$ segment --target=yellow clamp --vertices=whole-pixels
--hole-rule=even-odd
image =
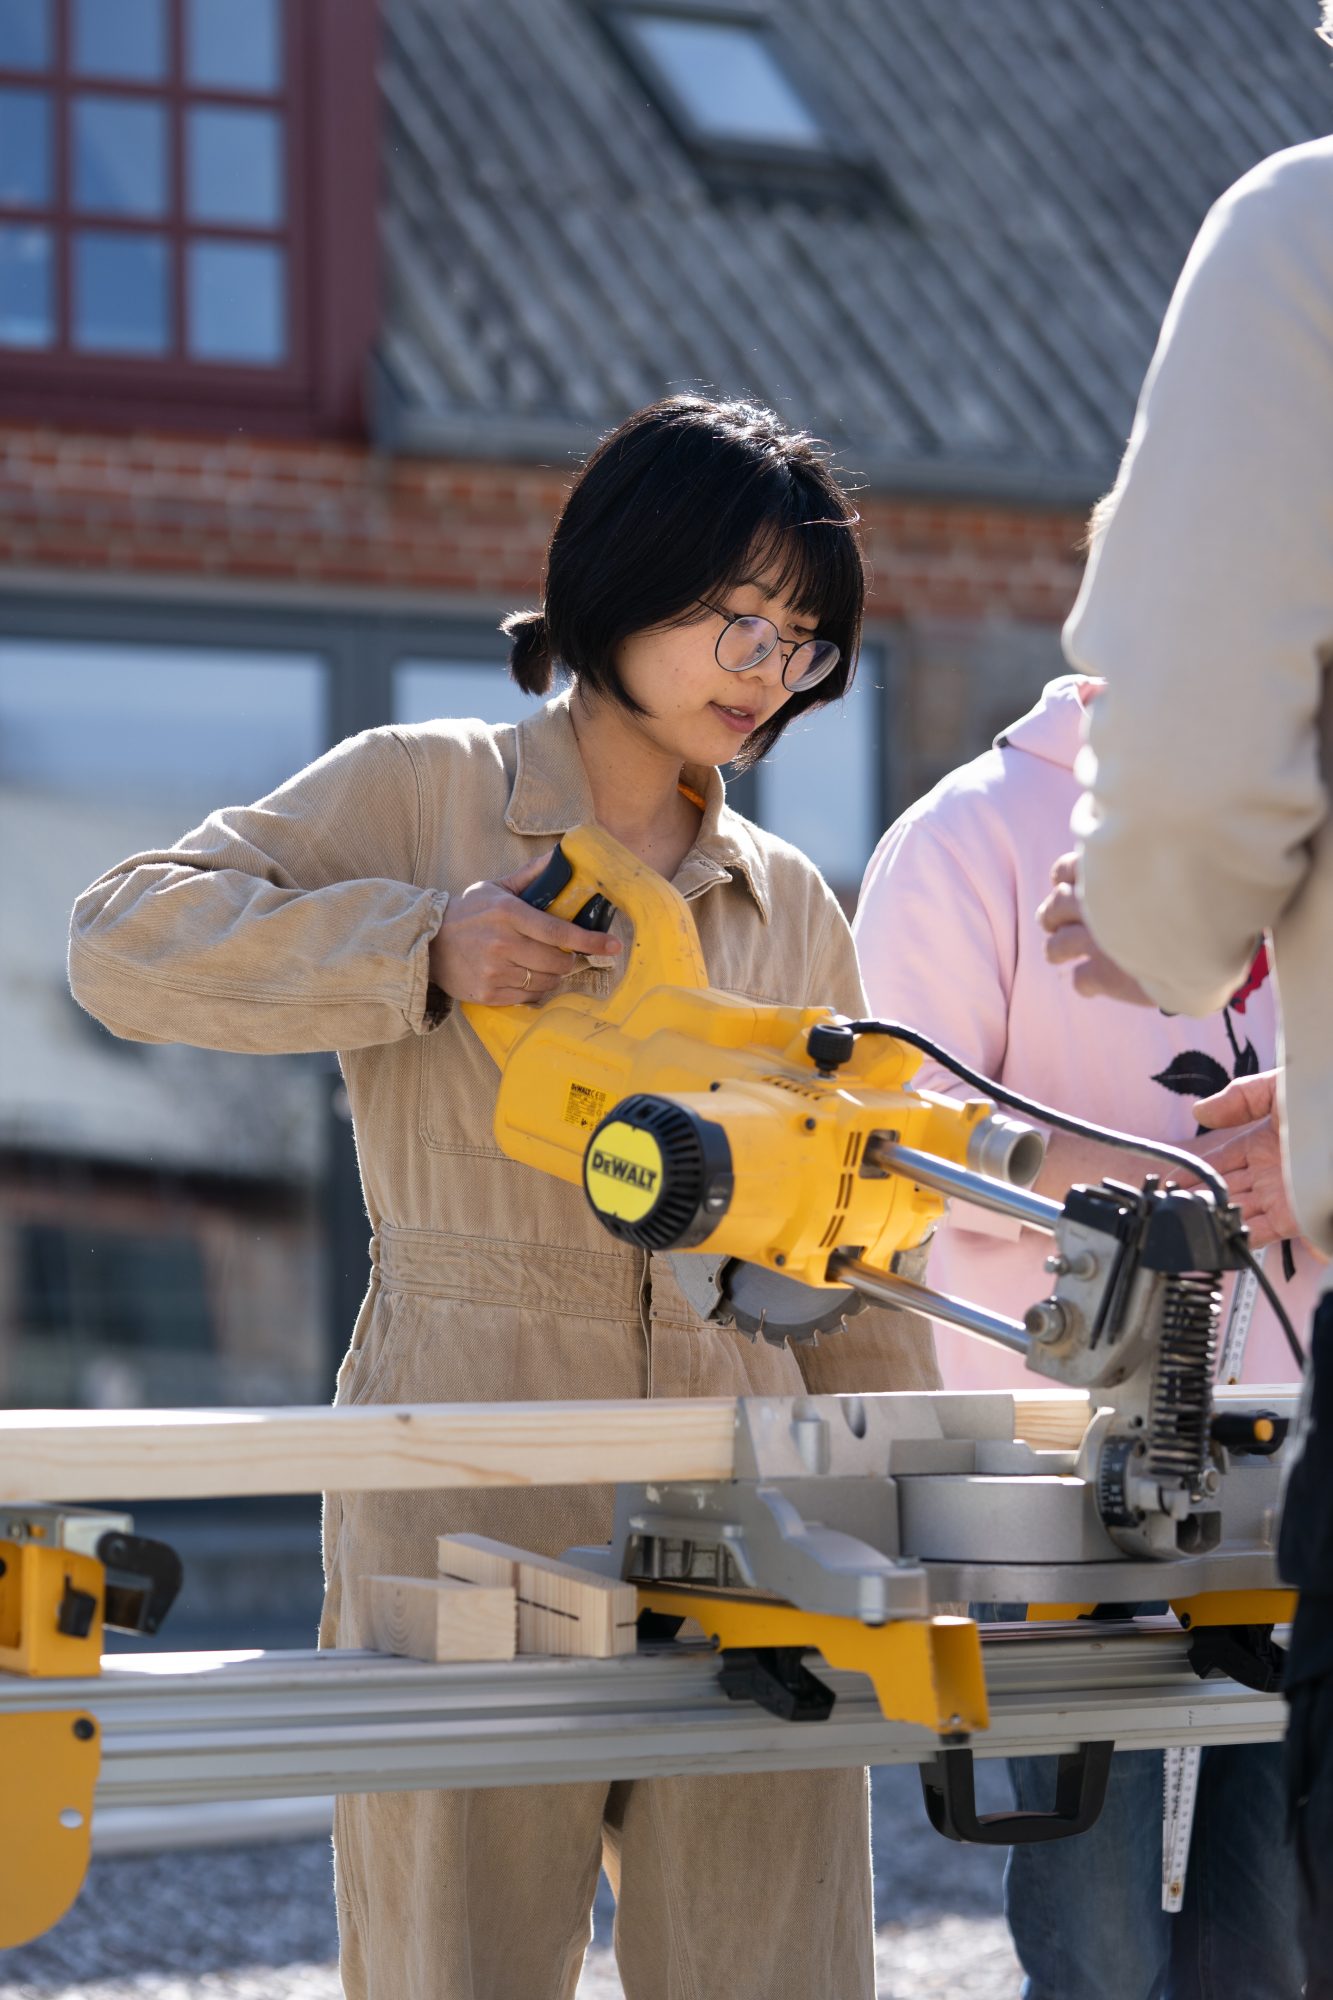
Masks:
[[[96,1675],[99,1671],[103,1639],[105,1569],[97,1558],[62,1546],[0,1539],[0,1670],[36,1677]]]
[[[829,1666],[865,1674],[871,1681],[886,1720],[918,1724],[945,1736],[969,1733],[987,1728],[989,1716],[978,1628],[970,1618],[950,1616],[897,1620],[873,1627],[850,1618],[804,1612],[781,1601],[691,1590],[669,1585],[639,1585],[639,1606],[669,1616],[693,1618],[721,1648],[796,1647],[818,1651]]]

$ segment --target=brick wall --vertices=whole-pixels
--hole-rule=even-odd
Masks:
[[[388,458],[360,448],[330,444],[79,434],[34,428],[0,427],[0,565],[86,572],[355,584],[486,595],[519,602],[538,588],[545,545],[567,482],[562,473],[524,467]],[[1078,584],[1080,520],[1074,516],[962,505],[865,500],[862,507],[874,571],[873,613],[897,621],[994,618],[1048,624],[1062,620]]]

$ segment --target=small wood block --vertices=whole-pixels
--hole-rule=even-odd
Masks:
[[[470,1534],[439,1536],[437,1543],[437,1568],[442,1577],[473,1584],[517,1587],[519,1563],[527,1553],[488,1537]]]
[[[506,1574],[513,1577],[518,1590],[518,1652],[599,1657],[634,1653],[637,1642],[637,1593],[633,1585],[478,1535],[440,1537],[437,1556],[443,1575],[474,1581]]]
[[[1015,1437],[1035,1449],[1069,1450],[1078,1448],[1093,1414],[1093,1402],[1085,1390],[1055,1388],[1048,1390],[1026,1390],[1013,1393]]]
[[[394,1576],[372,1576],[361,1580],[373,1648],[378,1651],[435,1662],[513,1659],[517,1640],[516,1594],[512,1586],[488,1587],[441,1580]]]

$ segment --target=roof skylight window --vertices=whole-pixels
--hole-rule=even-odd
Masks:
[[[784,70],[764,26],[749,22],[625,9],[618,18],[623,31],[702,140],[818,153],[829,151],[829,137]]]
[[[856,204],[894,201],[880,173],[848,131],[813,75],[807,75],[759,0],[590,0],[591,7],[631,74],[672,129],[714,194]]]

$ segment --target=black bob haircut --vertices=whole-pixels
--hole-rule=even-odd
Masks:
[[[867,576],[855,509],[833,475],[824,448],[759,404],[682,395],[664,399],[634,414],[603,439],[575,480],[548,546],[543,610],[511,613],[501,628],[511,640],[510,673],[525,693],[546,694],[558,666],[586,690],[611,698],[635,714],[645,712],[622,685],[615,664],[617,648],[632,634],[704,616],[701,599],[719,600],[746,578],[762,577],[774,595],[783,597],[841,651],[835,671],[813,689],[791,694],[780,710],[745,742],[735,764],[746,769],[771,749],[794,716],[842,697],[852,681],[860,639]]]

